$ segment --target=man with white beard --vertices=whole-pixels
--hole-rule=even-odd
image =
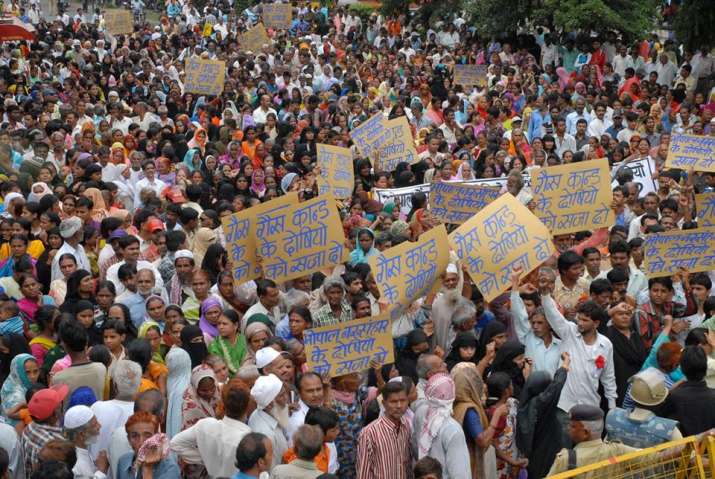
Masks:
[[[73,476],[80,479],[105,479],[109,464],[106,451],[101,451],[94,462],[91,458],[87,447],[99,441],[100,425],[91,409],[83,404],[68,409],[64,416],[64,432],[68,439],[75,445],[77,460],[72,470]]]
[[[267,436],[271,442],[273,449],[273,458],[272,467],[281,464],[283,455],[288,448],[288,440],[285,432],[289,425],[288,391],[281,380],[272,373],[257,379],[251,390],[251,395],[257,404],[257,408],[250,416],[248,424],[252,431],[261,433]]]
[[[452,318],[460,299],[463,295],[463,278],[460,277],[458,266],[454,263],[450,262],[447,267],[443,280],[443,284],[439,294],[432,304],[432,321],[434,325],[435,344],[443,351],[447,351],[451,345],[450,338],[450,332],[452,328]]]

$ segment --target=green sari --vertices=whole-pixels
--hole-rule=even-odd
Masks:
[[[237,372],[247,352],[247,343],[244,335],[238,334],[236,338],[235,344],[231,344],[228,340],[220,336],[216,337],[208,346],[208,352],[220,357],[225,361],[230,377],[233,377]]]

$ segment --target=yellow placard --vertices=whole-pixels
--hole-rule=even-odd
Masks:
[[[239,43],[241,51],[256,53],[260,51],[264,45],[270,45],[270,40],[265,27],[262,23],[260,23],[243,33],[239,37]]]
[[[649,234],[645,236],[644,251],[644,262],[643,266],[645,274],[649,277],[669,276],[678,272],[683,267],[687,268],[689,272],[709,271],[715,268],[715,227],[700,228],[692,230],[681,230]]]
[[[548,228],[511,194],[506,193],[502,195],[449,235],[450,245],[460,259],[466,264],[468,273],[488,303],[510,287],[510,278],[513,268],[521,265],[526,275],[551,256],[555,251]]]
[[[670,168],[688,169],[691,167],[696,171],[700,171],[715,172],[715,137],[681,134],[672,134],[670,141],[668,155],[665,163],[665,167]]]
[[[204,24],[203,31],[202,33],[203,37],[209,37],[212,35],[213,31],[213,25],[207,22],[207,23]]]
[[[185,63],[185,74],[184,91],[204,95],[212,95],[217,96],[223,93],[225,77],[225,61],[194,58],[188,58]]]
[[[110,35],[126,34],[130,34],[134,32],[133,17],[132,12],[128,10],[116,9],[111,10],[107,10],[104,15],[105,29]]]
[[[411,164],[417,162],[418,158],[412,133],[406,116],[402,116],[391,120],[384,121],[384,125],[387,135],[377,150],[377,153],[374,158],[374,167],[376,171],[391,172],[395,170],[398,163],[405,162]]]
[[[386,299],[392,307],[391,314],[392,319],[400,316],[403,310],[418,298],[428,293],[434,286],[440,276],[446,269],[449,259],[449,248],[447,232],[444,225],[440,225],[422,234],[416,242],[404,242],[369,258],[368,262],[374,275],[382,298]]]
[[[532,188],[536,205],[535,214],[549,229],[555,235],[596,229],[613,225],[615,221],[615,212],[611,209],[612,193],[609,165],[607,158],[542,168],[532,173]]]
[[[379,112],[360,124],[350,132],[351,138],[355,144],[363,158],[372,158],[374,153],[378,151],[381,146],[386,143],[389,138],[390,134],[385,125],[386,121],[382,112]]]
[[[362,371],[369,368],[370,361],[374,360],[380,365],[394,362],[394,355],[391,322],[387,313],[376,317],[356,319],[352,321],[316,328],[309,329],[304,332],[304,342],[308,369],[321,375],[326,374],[332,377],[339,376]]]
[[[459,182],[437,182],[432,184],[429,195],[430,211],[435,218],[445,223],[456,224],[462,224],[494,200],[500,195],[500,189],[495,187],[476,185],[471,185]]]
[[[354,187],[354,174],[352,149],[334,146],[324,144],[317,144],[317,164],[320,168],[320,175],[318,178],[319,195],[329,194],[336,198],[340,199],[351,198]]]
[[[261,261],[264,277],[281,283],[341,263],[348,252],[345,247],[345,237],[336,203],[333,197],[325,195],[302,203],[295,202],[287,204],[283,202],[267,208],[257,213],[255,217],[255,227],[252,231],[257,243],[257,255],[261,257]]]
[[[487,84],[487,65],[462,65],[458,64],[454,66],[454,75],[453,82],[455,85],[470,86],[476,86],[483,89]]]
[[[715,226],[715,192],[708,192],[708,193],[695,194],[695,200],[697,216],[698,227],[708,227]]]
[[[290,4],[280,3],[274,3],[272,4],[263,4],[262,6],[263,10],[262,15],[263,24],[268,28],[281,29],[289,29],[292,24],[292,7]]]
[[[256,236],[251,232],[256,230],[255,220],[258,214],[280,206],[297,204],[299,200],[297,193],[292,192],[268,202],[244,210],[234,214],[222,220],[222,226],[233,275],[234,283],[238,285],[260,276],[260,266],[257,260],[257,245]]]

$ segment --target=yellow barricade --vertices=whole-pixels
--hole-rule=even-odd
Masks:
[[[551,476],[550,479],[569,479],[573,478],[582,479],[705,479],[709,477],[715,477],[715,461],[708,461],[709,472],[706,476],[702,455],[703,451],[699,451],[695,435],[679,440],[666,443],[609,459]],[[708,456],[712,457],[715,452],[715,440],[709,437],[704,445],[707,449]]]

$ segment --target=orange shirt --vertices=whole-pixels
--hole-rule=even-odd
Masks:
[[[314,462],[317,468],[324,473],[328,472],[330,453],[327,444],[324,443],[321,452],[315,457]],[[283,458],[283,463],[287,464],[297,458],[296,454],[293,447],[291,447],[284,453]]]

